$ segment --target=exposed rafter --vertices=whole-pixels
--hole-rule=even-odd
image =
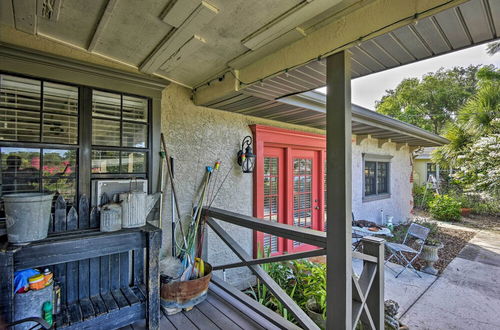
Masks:
[[[95,48],[105,29],[108,23],[112,16],[113,11],[118,1],[119,0],[108,0],[108,2],[104,11],[95,30],[90,42],[87,48],[88,51],[92,52]]]
[[[157,70],[176,53],[180,51],[182,47],[195,38],[202,40],[198,37],[195,37],[196,33],[202,30],[218,13],[220,9],[205,1],[201,1],[201,3],[192,11],[187,19],[181,24],[179,28],[174,29],[170,32],[166,36],[149,56],[143,62],[140,66],[140,70],[146,73],[153,73]],[[191,44],[190,48],[193,48]]]

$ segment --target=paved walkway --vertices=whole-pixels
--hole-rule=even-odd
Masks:
[[[500,233],[481,231],[466,245],[457,258],[450,263],[443,273],[402,317],[402,322],[412,329],[428,329],[437,330],[460,329],[500,329]]]
[[[409,270],[404,271],[398,278],[395,278],[395,274],[402,270],[402,266],[390,262],[385,267],[385,300],[391,299],[399,303],[398,315],[403,315],[421,295],[436,281],[437,277],[426,273],[420,272],[421,278],[416,275],[413,271]],[[362,270],[362,264],[361,260],[353,260],[353,269],[355,273],[360,274]]]

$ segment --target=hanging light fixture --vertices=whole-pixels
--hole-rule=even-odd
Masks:
[[[255,159],[256,155],[253,153],[252,148],[252,144],[253,140],[252,140],[251,136],[246,136],[243,140],[241,150],[238,151],[237,158],[238,163],[242,168],[243,173],[252,173],[255,165]]]

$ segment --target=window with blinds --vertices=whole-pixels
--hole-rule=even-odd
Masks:
[[[76,86],[5,74],[0,74],[0,172],[1,194],[10,193],[45,191],[60,193],[71,204],[77,198],[77,175],[79,96],[79,90]],[[0,219],[3,215],[3,207],[0,203]]]
[[[140,150],[148,148],[148,99],[116,93],[112,93],[93,89],[92,98],[92,143],[93,147],[92,158],[92,173],[143,173],[147,172],[146,153]]]
[[[0,141],[39,142],[74,145],[78,143],[78,88],[74,86],[59,84],[10,75],[0,74]]]

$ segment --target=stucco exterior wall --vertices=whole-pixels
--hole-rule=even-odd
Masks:
[[[219,183],[230,169],[230,173],[214,202],[213,206],[249,215],[253,214],[253,177],[249,174],[243,174],[235,161],[243,136],[252,135],[249,125],[260,124],[321,134],[325,134],[325,131],[221,111],[194,105],[190,98],[190,91],[173,83],[163,91],[162,98],[161,126],[170,153],[175,159],[175,179],[181,213],[188,214],[207,165],[212,165],[218,159],[222,161],[219,177]],[[411,169],[410,154],[406,146],[397,151],[394,143],[385,143],[382,149],[378,148],[377,140],[365,139],[359,146],[353,141],[352,149],[353,153],[353,210],[356,218],[380,222],[380,210],[383,209],[385,214],[394,216],[395,223],[407,220],[411,207],[411,185],[409,181]],[[362,152],[373,154],[393,155],[391,163],[391,198],[367,202],[362,201],[363,183]],[[208,261],[215,265],[239,260],[213,232],[209,231],[207,236],[208,248]],[[225,223],[221,223],[231,236],[251,254],[253,245],[253,236],[251,231],[243,228]],[[163,254],[169,254],[171,250],[171,208],[170,197],[168,193],[164,203],[163,232]],[[248,286],[252,279],[248,270],[244,268],[227,270],[227,280],[240,288]]]
[[[361,219],[373,221],[383,225],[387,219],[382,219],[381,214],[382,209],[385,218],[392,215],[394,223],[406,222],[410,214],[412,207],[412,196],[411,192],[412,186],[410,182],[411,166],[410,153],[408,147],[404,147],[397,151],[395,143],[386,143],[379,149],[377,139],[364,139],[360,145],[352,144],[352,207],[355,219]],[[389,155],[394,157],[390,161],[390,197],[384,199],[367,201],[363,201],[363,153],[378,155]]]
[[[236,155],[241,146],[241,142],[244,137],[252,134],[249,125],[256,124],[261,124],[322,134],[320,130],[216,110],[194,105],[190,98],[191,94],[189,90],[178,85],[172,84],[163,91],[161,106],[161,126],[170,155],[175,158],[175,180],[180,210],[184,214],[189,214],[197,191],[200,186],[206,165],[213,165],[217,159],[222,161],[218,180],[220,184],[228,171],[231,171],[219,193],[214,201],[213,206],[247,215],[253,215],[253,178],[251,174],[243,174],[236,163]],[[220,239],[213,232],[209,231],[207,236],[208,246],[208,261],[215,265],[236,261],[240,261]],[[252,249],[253,231],[222,222],[221,224],[231,236],[251,254]],[[164,204],[163,228],[163,254],[170,254],[171,248],[171,206],[170,197],[167,193]],[[246,287],[251,279],[246,268],[227,270],[227,280],[238,287]],[[169,194],[171,189],[166,189]]]

